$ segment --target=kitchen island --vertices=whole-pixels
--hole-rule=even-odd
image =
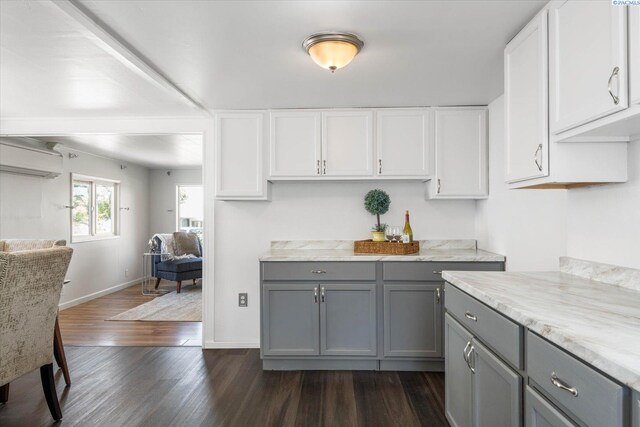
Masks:
[[[442,371],[444,367],[443,328],[444,300],[442,270],[504,271],[504,256],[476,249],[475,240],[451,241],[422,241],[420,253],[413,255],[390,255],[354,254],[352,241],[272,242],[272,249],[261,257],[261,354],[264,369],[284,370],[305,369],[420,370]]]
[[[640,395],[640,271],[561,257],[559,272],[462,272],[444,271],[443,278],[446,282],[446,396],[447,416],[451,424],[461,426],[482,424],[507,425],[539,425],[543,420],[550,425],[597,425],[620,426],[639,425]],[[490,393],[486,384],[492,384]],[[491,412],[482,410],[491,406]]]

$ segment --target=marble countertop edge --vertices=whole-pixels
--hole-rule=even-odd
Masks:
[[[633,354],[629,354],[624,349],[620,349],[614,358],[611,354],[605,354],[611,347],[604,352],[588,347],[593,341],[584,337],[572,336],[572,332],[556,325],[553,319],[546,319],[536,314],[534,309],[513,308],[508,302],[500,300],[501,292],[496,292],[498,296],[493,295],[468,282],[469,272],[443,271],[443,279],[502,314],[552,342],[579,359],[595,367],[609,376],[635,390],[640,392],[640,362],[636,366],[632,362],[640,348],[634,349]],[[519,276],[523,280],[537,280],[536,275],[543,275],[542,281],[547,280],[544,276],[555,276],[561,281],[566,279],[566,287],[575,286],[607,286],[606,284],[566,273],[556,272],[507,273],[501,272],[473,272],[479,275],[510,274]],[[640,330],[628,329],[624,331],[618,330],[618,338],[630,342],[638,342],[640,338]],[[626,288],[618,288],[620,293],[632,295],[637,291]],[[548,286],[553,286],[553,280],[548,280]],[[611,292],[610,288],[606,289],[602,292]],[[461,273],[468,277],[460,278]],[[518,286],[515,280],[513,286]]]

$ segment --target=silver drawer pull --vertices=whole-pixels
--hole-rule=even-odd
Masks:
[[[321,287],[321,302],[324,303],[325,301],[325,287]]]
[[[442,271],[437,271],[435,270],[431,272],[434,274],[442,275]]]
[[[314,302],[317,303],[318,303],[318,287],[315,287],[314,290]]]
[[[326,271],[322,270],[311,270],[311,273],[316,274],[326,274]]]
[[[556,387],[567,391],[573,395],[574,397],[578,397],[578,393],[577,389],[568,385],[563,381],[558,378],[555,372],[552,372],[551,376],[551,380],[552,384],[556,386]]]
[[[473,322],[477,322],[477,317],[468,311],[465,312],[465,317],[469,319],[475,321]]]
[[[436,303],[438,303],[438,305],[441,301],[441,293],[440,288],[437,288],[436,291]]]

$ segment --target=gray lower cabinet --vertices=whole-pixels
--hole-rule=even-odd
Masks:
[[[525,427],[574,427],[573,423],[542,397],[534,390],[527,386],[525,398]]]
[[[521,401],[522,379],[518,374],[473,337],[468,331],[448,314],[445,314],[445,403],[447,420],[454,427],[468,427],[519,426],[521,422]]]
[[[263,354],[267,356],[311,356],[320,354],[320,344],[319,337],[320,321],[318,309],[318,288],[316,284],[294,283],[290,284],[263,284],[263,309],[262,313],[263,343]]]
[[[466,354],[471,345],[472,335],[450,316],[446,314],[445,319],[445,404],[447,421],[454,427],[466,427],[472,425],[472,373],[468,364]]]
[[[433,284],[388,284],[383,285],[384,293],[384,357],[437,358],[442,357],[442,322],[441,285]]]
[[[320,346],[322,355],[349,356],[377,356],[377,331],[376,284],[337,284],[320,284]]]
[[[519,426],[521,422],[521,400],[522,378],[490,351],[474,338],[469,355],[470,364],[472,368],[473,394],[472,392],[474,426],[482,427],[505,426]]]

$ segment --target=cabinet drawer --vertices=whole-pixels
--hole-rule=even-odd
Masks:
[[[375,263],[371,262],[273,262],[271,263],[263,263],[263,280],[291,281],[289,280],[302,281],[308,280],[313,281],[353,280],[364,281],[372,281],[376,280],[376,272]]]
[[[572,427],[575,425],[559,411],[549,403],[534,390],[527,386],[526,388],[525,403],[525,427],[542,427],[546,426],[555,427]]]
[[[386,281],[442,281],[441,273],[446,270],[459,271],[503,271],[503,267],[502,263],[496,262],[452,262],[447,263],[425,262],[412,262],[403,261],[399,262],[383,262],[383,279]]]
[[[522,344],[523,328],[482,303],[447,283],[445,287],[445,308],[450,313],[479,338],[490,346],[515,367],[523,369],[522,356]]]
[[[538,387],[584,423],[588,425],[601,426],[623,426],[623,399],[624,391],[623,387],[615,383],[585,364],[535,334],[529,332],[527,339],[527,369],[530,379],[534,380]]]

